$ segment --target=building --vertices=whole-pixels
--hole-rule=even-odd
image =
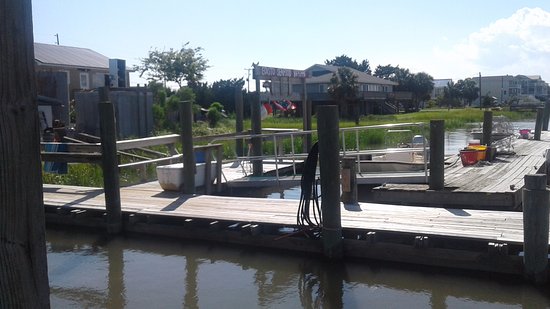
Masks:
[[[412,101],[412,94],[407,92],[394,92],[394,88],[398,83],[388,80],[379,78],[354,69],[350,69],[357,78],[358,89],[359,109],[359,114],[386,113],[394,113],[398,112],[398,102]],[[340,67],[328,65],[315,64],[305,70],[307,76],[305,80],[308,100],[311,100],[314,111],[316,105],[331,104],[336,104],[328,92],[328,90],[331,84],[330,80]],[[345,116],[351,115],[352,110],[350,107],[343,105],[340,108],[340,115]],[[303,84],[294,84],[292,87],[294,93],[302,93]]]
[[[69,117],[70,111],[70,103],[74,100],[76,92],[94,89],[112,84],[112,80],[117,80],[117,86],[126,87],[129,83],[129,72],[126,70],[124,60],[112,59],[90,49],[85,48],[38,43],[34,43],[35,67],[37,86],[37,94],[45,98],[49,98],[54,100],[45,99],[41,101],[44,107],[41,113],[47,114],[44,118],[47,125],[51,126],[51,119],[58,119],[67,125],[72,121]],[[50,102],[58,102],[50,106]]]
[[[494,97],[497,104],[504,105],[516,104],[541,103],[541,101],[546,101],[549,97],[549,85],[538,75],[533,76],[519,75],[514,76],[510,75],[505,75],[501,76],[491,76],[473,77],[472,79],[476,82],[476,86],[481,88],[481,97],[489,96],[490,97]],[[474,101],[474,105],[479,105],[479,99]],[[481,80],[481,87],[480,86],[480,78]]]
[[[444,89],[446,88],[449,83],[453,83],[453,79],[434,79],[434,87],[432,91],[431,98],[435,99],[439,97],[443,97],[444,93]]]

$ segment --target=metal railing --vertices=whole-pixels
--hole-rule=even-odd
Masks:
[[[247,172],[242,163],[248,161],[264,160],[273,159],[275,163],[277,181],[279,178],[279,163],[283,163],[285,159],[290,159],[294,177],[296,174],[296,164],[298,159],[302,160],[307,157],[307,153],[296,152],[295,142],[297,138],[308,136],[312,136],[317,133],[317,130],[310,130],[306,131],[291,129],[287,131],[284,129],[279,129],[273,133],[251,134],[236,135],[228,137],[220,137],[212,139],[209,143],[239,140],[246,140],[250,141],[254,138],[261,138],[267,141],[272,141],[272,154],[256,156],[251,156],[249,146],[249,153],[245,156],[235,156],[240,163],[246,175]],[[428,178],[428,150],[425,137],[422,140],[422,147],[417,148],[413,147],[408,148],[376,149],[361,149],[360,132],[377,129],[384,129],[388,130],[398,128],[417,127],[419,132],[424,133],[425,129],[425,123],[420,122],[408,123],[389,124],[365,126],[340,128],[341,140],[341,156],[353,155],[357,157],[358,171],[362,173],[360,161],[362,155],[377,155],[389,153],[404,152],[415,152],[422,153],[426,182]],[[346,133],[355,132],[355,149],[346,148]],[[285,154],[283,144],[285,139],[290,139],[290,153]],[[265,131],[275,131],[272,129],[266,128]]]

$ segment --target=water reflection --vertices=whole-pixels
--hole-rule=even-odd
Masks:
[[[193,243],[144,237],[134,238],[104,238],[91,234],[73,231],[69,232],[49,229],[47,233],[52,308],[282,308],[497,308],[545,308],[550,307],[549,288],[536,289],[517,279],[466,275],[461,272],[434,271],[429,268],[407,267],[370,262],[352,262],[338,263],[313,257],[270,251],[224,247],[212,244]]]

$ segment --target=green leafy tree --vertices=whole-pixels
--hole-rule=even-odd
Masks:
[[[341,109],[341,113],[349,115],[348,106],[353,106],[354,111],[353,115],[357,124],[359,122],[358,99],[357,100],[358,92],[357,76],[349,69],[344,67],[338,69],[337,73],[334,73],[330,81],[331,83],[328,89],[329,95],[337,102]]]
[[[207,117],[210,127],[216,127],[218,123],[221,119],[223,115],[222,113],[224,108],[222,104],[218,102],[213,102],[210,106],[207,113]]]
[[[412,75],[412,79],[409,85],[411,87],[410,90],[413,94],[413,104],[415,105],[415,109],[418,110],[420,102],[429,100],[434,87],[433,78],[432,76],[424,72],[420,72]]]
[[[344,54],[343,55],[335,57],[334,59],[330,60],[325,60],[325,65],[330,65],[350,68],[355,69],[359,71],[369,74],[373,73],[371,71],[370,65],[368,60],[366,59],[363,60],[359,63],[354,59]]]
[[[168,82],[174,82],[178,84],[180,88],[186,83],[191,86],[199,82],[203,77],[204,73],[208,67],[207,60],[203,58],[200,47],[194,48],[188,47],[189,43],[185,43],[181,49],[170,49],[167,51],[159,51],[158,49],[150,50],[147,58],[141,58],[141,65],[134,67],[136,71],[140,72],[140,77],[147,73],[149,80]]]
[[[221,102],[229,114],[235,111],[235,89],[242,90],[245,83],[244,79],[240,78],[239,79],[233,78],[235,79],[221,80],[217,81],[212,84],[213,101]]]
[[[459,89],[455,83],[451,81],[446,84],[448,85],[442,90],[444,90],[443,99],[439,103],[443,105],[442,106],[446,105],[448,108],[453,107],[459,106],[460,105],[461,93]]]
[[[433,77],[428,74],[423,72],[417,73],[412,73],[407,69],[396,66],[389,65],[383,66],[379,65],[375,71],[374,76],[394,81],[399,84],[393,88],[396,91],[404,91],[412,93],[412,106],[406,106],[406,109],[411,109],[418,110],[420,102],[423,101],[428,100],[432,91],[434,86],[433,81]]]
[[[467,105],[471,106],[472,102],[478,98],[479,96],[479,88],[476,83],[472,78],[468,78],[464,80],[459,80],[456,85],[461,94],[461,97],[465,100]]]

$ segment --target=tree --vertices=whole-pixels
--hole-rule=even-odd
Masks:
[[[356,123],[360,122],[359,121],[359,113],[357,103],[358,87],[357,80],[357,76],[348,68],[339,68],[337,72],[333,74],[330,81],[331,83],[328,89],[329,95],[336,101],[337,101],[342,113],[345,114],[349,105],[353,104],[355,112],[354,113]]]
[[[0,62],[0,223],[0,308],[49,308],[49,288],[46,257],[45,224],[42,190],[38,112],[34,72],[34,56],[31,0],[0,0]]]
[[[459,80],[456,85],[461,94],[461,96],[466,102],[468,106],[471,106],[472,102],[478,98],[479,96],[479,89],[476,83],[472,78],[468,78],[464,80]]]
[[[133,68],[140,73],[140,77],[147,73],[149,80],[168,82],[175,82],[181,88],[186,81],[188,86],[192,86],[199,82],[203,77],[204,73],[208,67],[207,60],[203,58],[200,47],[194,48],[188,47],[189,43],[185,43],[180,50],[169,49],[168,51],[150,50],[147,58],[140,59],[142,64]]]
[[[411,90],[413,94],[413,103],[415,104],[415,108],[418,110],[420,101],[424,101],[429,100],[434,87],[433,77],[426,73],[421,72],[412,75],[412,79],[410,83]]]
[[[447,83],[447,86],[443,89],[444,91],[443,99],[441,102],[442,105],[447,105],[449,108],[453,106],[457,106],[460,105],[460,101],[461,95],[460,91],[457,86],[454,82],[451,81]]]
[[[221,80],[217,81],[212,84],[213,101],[217,101],[222,103],[229,114],[235,111],[235,89],[239,89],[242,90],[245,82],[243,78],[235,79]]]
[[[330,60],[325,60],[325,64],[328,65],[351,68],[368,74],[372,74],[371,73],[370,65],[367,59],[365,59],[360,63],[344,54],[343,55],[335,57],[334,59]]]

